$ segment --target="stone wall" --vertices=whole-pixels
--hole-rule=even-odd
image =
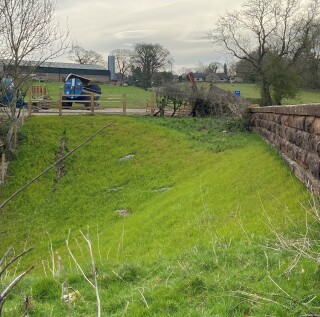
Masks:
[[[286,106],[278,106],[258,108],[250,108],[251,118],[251,122],[254,130],[260,133],[264,138],[278,149],[282,156],[292,169],[295,175],[315,194],[320,195],[320,104],[312,105]]]

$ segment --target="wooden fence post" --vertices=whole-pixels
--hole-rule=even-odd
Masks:
[[[155,115],[154,114],[156,102],[156,98],[155,94],[152,98],[151,103],[151,116]]]
[[[123,108],[123,114],[126,114],[127,103],[126,94],[123,94],[122,102]]]
[[[5,169],[6,159],[5,154],[2,154],[2,169],[1,178],[2,182],[4,182],[5,174]]]
[[[32,91],[30,88],[28,96],[28,116],[31,116],[32,108],[32,102],[31,104],[32,96]]]
[[[94,95],[93,91],[90,95],[90,106],[91,114],[94,114]]]
[[[59,98],[59,102],[58,106],[59,110],[59,116],[62,116],[62,94],[60,91]]]

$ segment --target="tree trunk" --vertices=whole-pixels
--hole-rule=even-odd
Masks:
[[[14,149],[14,130],[15,124],[16,124],[14,120],[10,120],[10,124],[8,128],[6,140],[6,148],[7,152],[12,153]]]
[[[267,79],[263,78],[262,77],[261,88],[261,105],[264,106],[271,106],[272,104],[272,98],[270,92],[270,84]]]

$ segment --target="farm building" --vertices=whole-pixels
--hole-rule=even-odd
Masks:
[[[63,81],[67,75],[71,73],[86,77],[95,82],[99,82],[104,83],[109,82],[110,74],[109,70],[101,66],[97,65],[78,64],[74,63],[50,62],[46,62],[33,70],[33,77],[35,80],[54,81]],[[26,62],[24,66],[21,67],[23,73],[23,68],[25,68],[27,73],[30,71],[30,67],[33,67],[31,62]],[[10,73],[10,66],[3,65],[3,69],[5,69],[7,73]]]
[[[211,81],[217,83],[224,83],[229,82],[229,80],[228,76],[223,73],[214,73],[207,75],[205,81]]]
[[[194,80],[197,81],[201,81],[199,82],[205,81],[206,75],[205,73],[196,72],[192,75],[194,75]]]

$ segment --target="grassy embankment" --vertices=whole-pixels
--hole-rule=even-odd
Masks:
[[[234,122],[218,119],[180,119],[99,117],[33,117],[23,126],[22,142],[16,153],[16,160],[10,164],[9,174],[5,185],[1,187],[0,202],[57,159],[62,136],[70,150],[108,122],[114,121],[113,125],[65,161],[63,175],[59,180],[54,170],[46,174],[1,210],[0,249],[1,254],[11,245],[18,251],[31,246],[35,249],[24,258],[18,270],[27,265],[36,264],[35,272],[23,281],[6,302],[4,316],[21,316],[21,297],[31,294],[31,305],[29,316],[95,316],[95,302],[94,291],[78,273],[67,252],[65,241],[71,228],[70,245],[79,260],[90,277],[88,252],[79,232],[90,226],[104,316],[294,316],[299,312],[308,312],[320,304],[318,296],[306,308],[290,299],[275,286],[275,282],[296,299],[308,302],[317,292],[320,274],[315,264],[302,260],[290,271],[284,274],[293,259],[291,253],[278,251],[274,248],[275,238],[270,228],[270,218],[274,229],[291,237],[293,233],[304,229],[305,211],[310,196],[301,184],[295,179],[276,153],[262,142],[257,135],[234,131]],[[61,284],[65,281],[82,296],[71,306],[61,302]],[[50,240],[55,256],[57,276],[51,274]],[[63,267],[58,271],[57,253],[61,258]],[[136,155],[130,159],[118,161],[129,154]],[[120,209],[129,213],[125,217],[118,213]]]

